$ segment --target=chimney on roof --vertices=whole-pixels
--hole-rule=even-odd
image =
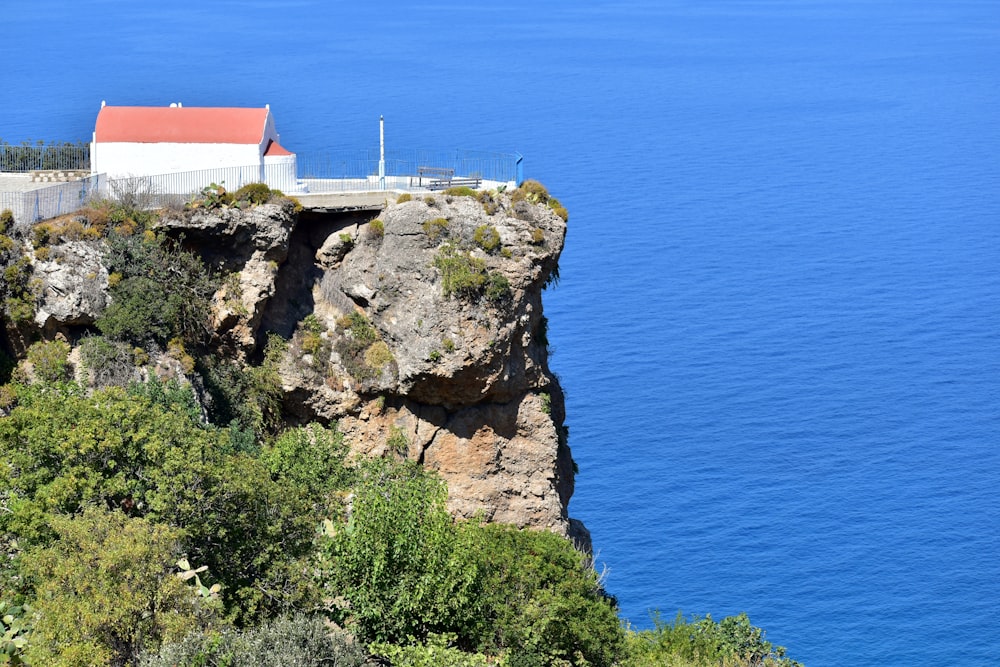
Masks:
[[[102,100],[101,105],[102,110],[106,105],[106,100]]]

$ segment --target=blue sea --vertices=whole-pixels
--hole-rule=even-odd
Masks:
[[[589,526],[608,588],[633,626],[650,627],[650,612],[725,615],[744,612],[805,665],[1000,665],[1000,124],[1000,3],[994,0],[681,0],[453,2],[195,1],[152,3],[130,1],[3,0],[0,15],[0,139],[88,140],[102,99],[116,105],[271,106],[284,145],[303,154],[328,149],[377,147],[381,113],[389,147],[520,151],[527,176],[543,181],[572,213],[559,286],[546,294],[554,367],[566,389],[571,443],[580,471],[570,512]]]

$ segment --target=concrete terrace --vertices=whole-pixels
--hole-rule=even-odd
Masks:
[[[416,194],[432,194],[453,184],[492,189],[504,186],[515,187],[520,180],[521,155],[480,154],[470,158],[438,158],[427,156],[393,161],[380,165],[375,161],[348,164],[334,161],[321,168],[311,167],[307,176],[297,177],[293,183],[282,183],[285,194],[296,197],[306,209],[322,211],[379,210],[405,192]],[[154,206],[183,203],[194,198],[208,185],[218,183],[231,192],[248,183],[268,181],[257,166],[224,168],[110,180],[100,174],[59,183],[40,182],[30,173],[0,173],[0,208],[13,210],[16,225],[24,225],[73,212],[95,198],[113,198],[120,192],[139,192],[148,195]],[[432,178],[422,174],[422,169],[436,173]]]

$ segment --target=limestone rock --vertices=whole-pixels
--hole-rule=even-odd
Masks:
[[[68,326],[91,326],[107,305],[108,273],[102,263],[102,244],[91,241],[70,241],[53,247],[47,260],[43,261],[36,259],[33,265],[33,278],[36,282],[36,291],[39,295],[34,322],[48,337]]]

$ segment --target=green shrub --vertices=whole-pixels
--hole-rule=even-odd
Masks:
[[[440,648],[440,660],[479,660],[473,657],[456,655],[453,649],[490,656],[509,655],[511,665],[583,665],[610,667],[620,651],[623,636],[613,600],[606,596],[587,558],[566,539],[546,531],[521,530],[508,526],[453,521],[446,510],[446,488],[436,476],[412,462],[381,459],[363,464],[363,481],[356,487],[350,521],[329,525],[320,545],[323,583],[334,599],[333,620],[352,628],[362,640],[397,645],[396,649],[378,645],[373,651],[421,665]],[[426,642],[422,650],[402,648]]]
[[[450,353],[455,351],[456,347],[455,342],[451,338],[447,337],[442,340],[442,346],[446,352]]]
[[[236,201],[247,202],[253,205],[258,205],[267,203],[273,194],[270,188],[264,183],[249,183],[238,189],[233,196]]]
[[[346,633],[328,627],[320,616],[299,616],[270,621],[259,627],[243,630],[195,631],[177,641],[163,645],[158,652],[145,655],[139,667],[302,667],[324,665],[339,667],[364,667],[366,656],[360,645]]]
[[[384,224],[382,220],[376,218],[369,223],[368,232],[370,237],[379,239],[383,238],[385,233]]]
[[[457,536],[445,505],[447,491],[443,482],[414,462],[376,459],[362,465],[363,478],[355,489],[350,523],[332,524],[320,544],[323,582],[333,602],[332,617],[339,625],[350,628],[365,642],[377,641],[399,644],[426,638],[428,633],[453,631],[475,618],[476,570],[456,556]]]
[[[485,284],[485,296],[487,300],[495,304],[502,304],[509,301],[512,294],[509,282],[505,275],[498,271],[492,271],[487,274]]]
[[[311,508],[325,506],[326,500],[282,477],[275,478],[265,462],[250,452],[234,450],[229,430],[204,424],[188,403],[158,402],[139,393],[110,387],[85,396],[80,389],[60,391],[28,387],[18,393],[18,405],[0,421],[0,488],[9,489],[19,499],[0,514],[0,534],[16,538],[24,553],[51,545],[58,535],[54,518],[58,513],[77,514],[90,505],[117,509],[115,514],[146,518],[151,524],[183,530],[179,545],[192,564],[206,566],[214,581],[222,584],[225,617],[239,624],[250,624],[293,608],[304,608],[318,603],[315,585],[306,562],[313,545],[318,517],[311,515]],[[79,604],[87,604],[86,596],[80,595]],[[108,578],[116,576],[109,565]]]
[[[112,302],[97,320],[97,326],[107,337],[139,344],[155,341],[163,345],[172,338],[180,337],[189,342],[197,342],[207,335],[210,300],[217,287],[200,259],[195,255],[182,249],[164,237],[148,232],[141,236],[123,236],[113,233],[109,238],[104,260],[110,274],[118,273],[123,277],[110,289]]]
[[[402,429],[396,426],[391,426],[389,434],[386,441],[386,447],[388,451],[397,455],[404,456],[407,454],[409,447],[409,440]]]
[[[35,378],[44,383],[52,383],[64,381],[69,379],[70,367],[68,361],[70,346],[62,340],[36,342],[27,350],[27,360],[32,365]]]
[[[301,336],[301,345],[303,353],[314,356],[314,366],[321,363],[325,364],[329,355],[330,345],[328,339],[324,338],[325,328],[315,314],[311,313],[303,319],[298,328]]]
[[[549,199],[549,194],[546,188],[536,180],[528,179],[521,183],[518,189],[529,202],[536,203],[547,203]]]
[[[394,361],[393,355],[384,341],[379,340],[371,344],[365,352],[364,357],[366,365],[373,369],[380,371],[385,365]]]
[[[545,240],[544,231],[540,228],[535,227],[532,231],[531,242],[534,245],[540,245],[544,244]]]
[[[434,265],[441,272],[443,293],[446,297],[454,295],[465,298],[472,298],[480,293],[487,278],[485,261],[479,258],[474,257],[468,252],[451,243],[446,243],[440,247],[434,258]]]
[[[355,311],[339,319],[337,324],[344,334],[337,339],[334,346],[345,368],[352,377],[360,381],[374,378],[383,369],[384,365],[394,360],[386,344],[379,340],[377,330],[363,314]]]
[[[412,195],[408,193],[404,193],[399,195],[396,201],[397,204],[401,204],[412,200]]]
[[[198,625],[198,602],[184,583],[177,577],[174,563],[180,552],[181,530],[105,509],[87,508],[78,517],[52,516],[52,526],[60,539],[43,549],[29,551],[22,556],[24,572],[39,582],[34,604],[38,616],[26,654],[29,664],[69,666],[73,665],[134,664],[143,649],[157,645],[161,640],[182,635]]]
[[[446,218],[441,217],[429,220],[421,224],[424,231],[432,241],[437,241],[442,235],[447,234],[449,222]]]
[[[118,386],[126,386],[133,378],[135,374],[135,357],[132,346],[118,341],[113,341],[101,336],[88,336],[80,342],[80,354],[83,365],[88,373],[91,385],[95,387]]]
[[[13,228],[15,221],[13,211],[10,209],[3,209],[0,213],[0,234],[5,234]]]
[[[715,621],[710,616],[686,618],[679,612],[673,623],[664,622],[658,614],[654,615],[655,629],[627,632],[626,645],[621,663],[622,667],[644,667],[655,664],[676,664],[688,667],[715,667],[722,664],[728,667],[802,667],[799,663],[787,657],[785,649],[766,641],[764,631],[751,625],[745,613]]]
[[[443,191],[443,195],[456,196],[462,196],[477,197],[477,191],[467,186],[457,186],[448,188]]]
[[[488,253],[492,253],[500,247],[500,236],[496,228],[490,225],[481,225],[476,228],[474,234],[474,239],[475,243]]]
[[[568,221],[569,214],[567,210],[557,199],[553,198],[549,198],[548,205],[552,211],[564,221]]]
[[[436,634],[431,632],[425,643],[405,646],[383,643],[372,644],[369,648],[373,655],[387,659],[393,667],[488,667],[497,663],[485,655],[477,653],[468,653],[453,646],[457,636],[453,633]]]
[[[24,665],[23,659],[24,651],[28,644],[33,624],[33,611],[28,605],[20,605],[4,600],[0,600],[0,630],[3,634],[0,638],[0,665],[9,665],[16,667]]]

